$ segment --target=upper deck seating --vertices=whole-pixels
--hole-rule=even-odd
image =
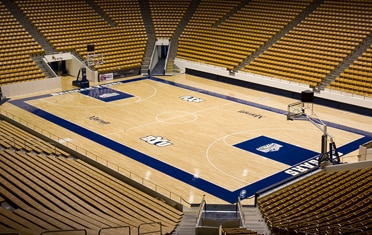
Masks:
[[[89,6],[86,1],[80,0],[76,1],[60,0],[62,1],[46,0],[39,1],[37,0],[30,1],[22,0],[16,0],[17,4],[27,17],[55,48],[58,51],[70,51],[74,50],[82,57],[87,60],[87,45],[93,43],[95,46],[94,54],[102,54],[104,58],[104,64],[95,66],[99,73],[139,68],[141,65],[147,38],[143,25],[139,23],[134,25],[129,21],[118,21],[117,27],[112,27]],[[103,10],[112,6],[125,7],[125,2],[117,6],[116,2],[108,1],[104,1],[103,6]],[[120,17],[125,18],[133,8],[121,8],[123,13]],[[138,7],[138,2],[133,1],[133,6]],[[114,14],[115,12],[108,11],[107,14]],[[138,11],[133,11],[133,14],[139,14]],[[98,6],[101,3],[97,2]]]
[[[42,48],[21,25],[5,6],[0,1],[0,25],[1,23],[0,33],[0,85],[10,84],[25,81],[41,79],[45,79],[46,77],[40,69],[32,59],[32,56],[44,53]]]
[[[219,66],[232,70],[275,35],[279,32],[298,16],[312,2],[307,0],[299,1],[286,1],[286,5],[281,1],[265,1],[253,0],[234,13],[234,9],[239,5],[241,1],[232,1],[220,2],[216,4],[212,1],[202,1],[195,14],[180,37],[177,58],[185,59]],[[234,14],[229,16],[230,11]]]
[[[362,0],[344,1],[326,0],[313,12],[304,20],[257,58],[242,69],[242,71],[250,72],[306,84],[313,86],[317,85],[346,58],[359,46],[372,31],[372,25],[368,22],[372,22],[372,3]]]

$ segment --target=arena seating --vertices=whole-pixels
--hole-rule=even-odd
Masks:
[[[372,95],[372,46],[356,60],[347,68],[332,82],[328,88],[338,90],[363,96],[371,97]]]
[[[179,41],[179,46],[177,54],[178,58],[190,60],[224,67],[229,70],[233,70],[242,62],[294,19],[309,5],[311,1],[288,1],[284,4],[278,1],[251,1],[236,12],[233,11],[241,1],[226,1],[226,4],[220,5],[214,3],[214,1],[203,1],[197,10],[196,15],[201,17],[194,17],[187,26]],[[206,15],[211,15],[215,18],[205,18]],[[232,11],[232,15],[223,19]],[[217,12],[214,14],[210,14],[210,12]],[[222,23],[218,21],[222,19]]]
[[[112,27],[87,4],[86,1],[56,1],[52,0],[34,1],[29,1],[17,0],[16,2],[29,20],[36,26],[39,31],[53,46],[58,51],[68,51],[75,50],[82,58],[87,58],[87,45],[93,43],[95,46],[95,54],[103,54],[104,58],[104,64],[95,66],[100,73],[139,68],[141,65],[146,44],[146,37],[143,25],[137,23],[133,26],[129,20],[126,25],[124,19],[116,27]],[[131,12],[137,17],[140,16],[139,10]],[[125,9],[129,11],[134,9],[132,8],[121,8],[121,13]],[[120,17],[127,17],[124,13]]]
[[[343,170],[331,172],[327,172],[321,171],[300,181],[290,185],[268,195],[258,199],[258,205],[266,221],[273,231],[283,230],[306,234],[314,233],[329,234],[342,234],[354,232],[362,234],[372,234],[372,205],[370,196],[372,183],[371,179],[372,171],[371,166],[366,168],[353,170]],[[364,233],[359,232],[364,230]]]
[[[36,55],[44,53],[43,49],[29,34],[14,17],[4,5],[0,2],[0,22],[1,26],[0,31],[0,85],[10,84],[24,81],[41,79],[45,79],[46,77],[32,59],[31,55]]]
[[[13,125],[5,121],[0,121],[0,136],[2,137],[0,142],[0,146],[6,149],[13,149],[17,151],[25,151],[43,155],[52,155],[58,157],[69,157],[71,155],[62,150],[57,148],[52,144],[48,142],[43,141],[35,136],[19,128],[17,128]]]
[[[212,27],[216,22],[221,19],[234,9],[240,2],[239,0],[231,1],[218,1],[218,4],[214,1],[209,0],[205,1],[202,1],[183,32],[179,40],[179,45],[177,53],[177,58],[185,59],[219,66],[223,66],[232,69],[236,63],[224,59],[230,56],[233,57],[235,53],[245,53],[240,51],[243,47],[240,48],[238,44],[220,35],[217,35],[217,29]],[[220,48],[225,48],[230,51],[224,54],[218,55]],[[225,43],[229,41],[229,45]]]
[[[139,36],[143,36],[144,32],[144,27],[138,1],[133,1],[135,0],[129,1],[111,0],[105,1],[107,0],[94,0],[95,4],[101,8],[108,17],[114,21],[117,27],[124,27],[128,30],[134,34],[138,34]]]
[[[141,66],[147,41],[147,37],[141,13],[140,4],[137,0],[124,1],[116,0],[94,0],[94,2],[115,25],[111,26],[86,1],[80,0],[74,2],[63,0],[58,2],[51,0],[35,1],[17,0],[16,3],[28,19],[53,46],[58,51],[67,51],[74,50],[83,58],[87,58],[87,44],[95,43],[95,54],[104,54],[104,64],[95,66],[99,73],[121,70],[136,69]],[[240,70],[306,84],[315,87],[362,43],[372,31],[369,23],[372,19],[372,6],[368,1],[358,0],[342,2],[326,0],[317,9],[253,61]],[[245,5],[239,0],[222,1],[202,0],[180,38],[177,58],[224,67],[232,71],[276,34],[282,30],[311,4],[311,0],[294,1],[288,0],[285,5],[277,1],[262,1],[256,0],[248,1]],[[15,35],[11,38],[4,38],[0,46],[0,52],[5,53],[1,60],[3,68],[0,72],[2,84],[45,78],[45,76],[32,60],[29,55],[45,53],[43,49],[34,41],[2,4],[1,13],[3,35]],[[186,13],[191,1],[172,1],[148,0],[156,38],[170,38]],[[369,73],[368,66],[361,65],[362,61],[368,62],[368,51],[360,58],[329,86],[329,88],[364,96],[370,96]]]
[[[173,0],[175,1],[163,0],[149,0],[149,4],[150,8],[152,21],[155,33],[156,38],[159,39],[163,38],[167,39],[171,39],[177,27],[180,23],[186,12],[191,2],[190,0],[184,1],[179,1]]]
[[[0,121],[1,135],[5,141],[0,141],[0,176],[1,180],[0,193],[0,200],[10,206],[9,210],[0,206],[0,216],[1,220],[0,231],[16,231],[25,234],[37,234],[46,230],[53,230],[84,229],[93,234],[98,234],[99,229],[110,227],[129,226],[134,230],[141,224],[145,223],[162,222],[162,232],[172,232],[182,216],[181,212],[162,201],[155,198],[80,160],[75,158],[46,142],[5,121]],[[146,230],[154,232],[153,224]]]
[[[73,156],[51,144],[5,121],[0,121],[0,203],[10,208],[0,207],[0,231],[10,232],[17,230],[24,234],[31,234],[35,231],[88,228],[90,233],[97,234],[99,228],[128,225],[136,229],[140,223],[162,221],[164,233],[173,231],[182,216],[181,212]],[[85,0],[14,0],[25,15],[58,52],[75,50],[82,58],[87,58],[87,44],[95,43],[95,52],[104,54],[104,65],[94,66],[100,73],[139,68],[143,59],[147,37],[140,10],[140,0],[94,0],[94,2],[116,25],[111,27]],[[372,32],[372,3],[366,0],[350,0],[346,1],[326,0],[317,9],[241,71],[269,76],[309,85],[315,87],[362,43]],[[367,234],[372,234],[371,168],[326,173],[322,171],[259,199],[258,204],[263,215],[273,231],[307,233],[343,233],[362,230]],[[290,23],[311,4],[311,0],[288,0],[285,5],[280,1],[268,1],[252,0],[240,8],[241,0],[203,0],[179,39],[178,58],[223,67],[231,71]],[[43,54],[44,50],[27,32],[2,4],[0,4],[1,41],[0,46],[0,85],[45,78],[45,76],[32,60],[32,55]],[[372,97],[372,46],[330,84],[329,88],[364,96]],[[154,27],[157,38],[171,38],[191,2],[183,1],[148,0]]]
[[[350,56],[354,49],[360,45],[367,36],[372,32],[372,27],[367,23],[372,21],[372,5],[363,0],[345,1],[340,2],[331,0],[326,0],[318,8],[286,35],[252,62],[241,70],[245,71],[307,84],[314,87],[318,84],[347,57]]]

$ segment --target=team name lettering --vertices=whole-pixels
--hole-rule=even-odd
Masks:
[[[284,171],[284,172],[293,176],[297,175],[301,173],[303,173],[312,169],[318,166],[318,161],[317,159],[313,159],[295,166],[290,168],[290,169]]]

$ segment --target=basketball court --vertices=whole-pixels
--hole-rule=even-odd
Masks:
[[[239,198],[244,199],[250,197],[257,191],[278,182],[315,168],[318,162],[317,158],[320,152],[322,132],[309,121],[287,121],[287,105],[298,100],[279,96],[209,80],[185,74],[173,76],[145,77],[141,76],[109,81],[79,89],[65,85],[63,91],[52,91],[46,94],[35,94],[25,97],[15,97],[0,107],[7,114],[60,142],[172,198],[190,203],[199,203],[204,194],[208,203],[235,203]],[[326,124],[328,131],[334,139],[343,162],[356,162],[359,145],[372,140],[372,118],[314,104],[313,109]],[[71,80],[63,77],[69,85]]]

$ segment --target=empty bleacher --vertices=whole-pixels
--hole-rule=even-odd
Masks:
[[[224,60],[225,55],[218,55],[219,48],[222,43],[226,44],[227,40],[214,34],[214,31],[218,30],[212,27],[217,21],[221,19],[236,7],[240,2],[239,0],[231,1],[218,1],[218,2],[207,0],[200,2],[199,6],[179,39],[179,45],[177,53],[177,58],[185,59],[199,62],[232,68],[234,63]],[[217,48],[216,54],[211,54],[207,51],[212,51]],[[223,47],[229,48],[230,43],[227,45],[223,45]],[[213,41],[218,45],[213,45]],[[234,54],[232,50],[230,54]]]
[[[56,146],[49,142],[44,141],[37,137],[5,121],[0,121],[0,137],[1,135],[0,143],[0,147],[6,149],[13,149],[16,151],[32,152],[33,153],[43,155],[52,155],[58,157],[70,157],[70,154],[56,147]]]
[[[250,72],[307,84],[314,87],[318,84],[360,45],[372,31],[372,27],[369,23],[372,19],[372,3],[364,0],[342,1],[326,0],[313,12],[304,20],[252,62],[244,67],[242,71]]]
[[[133,10],[133,8],[125,8],[125,4],[120,1],[118,6],[114,1],[110,6],[111,1],[102,3],[104,11],[108,9],[103,6],[109,7],[114,6],[121,7],[121,15],[115,15],[114,11],[107,12],[107,14],[113,14],[113,20],[117,20],[119,25],[112,27],[89,6],[86,1],[55,1],[51,0],[35,1],[29,1],[17,0],[16,2],[25,15],[34,25],[40,32],[53,46],[58,51],[75,51],[82,57],[87,59],[87,45],[93,43],[95,46],[95,54],[103,54],[104,58],[104,64],[94,66],[101,73],[122,70],[136,69],[140,67],[147,39],[143,25],[139,22],[132,25],[133,21],[118,20],[121,16],[124,20],[128,14],[134,14],[136,20],[140,15],[139,10]],[[132,7],[138,6],[138,1],[133,1]],[[101,2],[96,2],[99,6]]]
[[[0,31],[0,64],[1,68],[0,73],[0,85],[10,84],[24,81],[41,79],[45,79],[46,77],[32,59],[32,56],[44,53],[43,49],[30,35],[21,25],[3,4],[0,1],[0,22],[1,26]]]
[[[43,231],[65,229],[85,229],[91,234],[97,234],[98,230],[105,227],[130,226],[134,234],[141,223],[161,221],[164,232],[172,232],[182,217],[181,212],[96,168],[43,140],[5,121],[0,121],[0,204],[0,231],[24,234],[38,234]],[[308,84],[315,87],[334,69],[358,47],[372,31],[372,2],[365,0],[353,0],[347,1],[325,0],[323,4],[292,30],[251,63],[244,67],[242,71]],[[119,0],[94,0],[95,4],[115,23],[115,27],[110,26],[83,0],[72,1],[36,0],[15,0],[25,15],[58,51],[75,51],[85,59],[87,55],[87,44],[94,43],[97,54],[103,53],[105,63],[95,67],[100,73],[129,69],[137,69],[141,65],[147,40],[138,0],[123,1]],[[328,173],[320,172],[301,181],[259,199],[258,203],[262,212],[273,231],[291,230],[301,233],[361,232],[372,235],[371,168]],[[202,0],[196,12],[180,38],[177,58],[224,67],[231,71],[275,35],[312,3],[311,0],[290,0],[285,2],[269,0],[265,1],[252,0],[240,9],[241,0]],[[31,55],[44,53],[43,49],[38,45],[2,4],[0,4],[1,41],[0,46],[0,85],[45,78],[45,76],[32,60]],[[372,96],[372,49],[370,48],[330,84],[329,88],[365,96]],[[154,29],[157,38],[171,38],[191,1],[178,2],[174,1],[149,0]]]
[[[141,2],[137,0],[124,1],[116,0],[93,0],[103,13],[115,23],[114,27],[107,22],[85,1],[17,0],[15,2],[25,16],[51,44],[58,51],[75,51],[83,58],[87,58],[87,44],[95,43],[95,53],[104,55],[104,64],[95,66],[99,73],[123,70],[137,69],[141,66],[147,41],[147,37],[140,9]],[[345,1],[325,0],[317,9],[252,62],[242,68],[242,71],[254,73],[306,84],[314,87],[318,85],[371,34],[372,6],[370,1],[360,0]],[[313,3],[311,0],[293,1],[267,1],[253,0],[244,2],[240,0],[222,1],[202,0],[179,40],[178,58],[224,67],[229,70],[233,70],[271,38],[284,28]],[[0,84],[6,84],[44,78],[46,77],[32,60],[31,56],[44,53],[44,49],[30,36],[5,7],[1,4],[2,41],[0,45],[1,61]],[[156,38],[171,38],[174,32],[190,6],[191,0],[179,2],[175,1],[148,0]],[[371,52],[367,52],[343,72],[328,88],[365,96],[371,96],[369,60]]]
[[[347,68],[332,82],[328,88],[359,95],[364,96],[371,97],[372,95],[372,46],[367,49],[368,50],[364,53]]]
[[[153,25],[156,38],[159,39],[163,38],[167,39],[171,39],[175,31],[180,23],[188,8],[192,0],[183,1],[179,1],[173,0],[175,1],[165,0],[149,0],[149,5],[151,13],[151,17]]]
[[[182,217],[182,212],[160,200],[151,196],[88,164],[83,161],[70,156],[54,146],[36,137],[6,121],[0,121],[1,128],[0,155],[0,197],[3,205],[10,205],[0,207],[1,231],[14,232],[21,234],[39,234],[44,231],[85,229],[89,234],[98,234],[99,229],[126,226],[130,226],[132,234],[136,234],[138,226],[145,223],[150,223],[143,232],[158,231],[156,225],[150,224],[161,222],[163,233],[172,232]]]
[[[242,1],[227,1],[220,5],[214,3],[214,1],[202,1],[196,13],[197,17],[193,17],[182,34],[179,43],[177,57],[183,59],[220,66],[232,70],[236,67],[271,38],[283,29],[309,6],[311,2],[307,0],[301,1],[286,1],[286,4],[280,1],[257,1],[253,0],[249,2],[240,9],[235,9]],[[223,18],[232,11],[234,13],[225,19]],[[220,19],[224,19],[220,24],[215,25]],[[212,19],[207,15],[213,15]]]
[[[363,234],[372,234],[372,208],[371,197],[372,193],[371,189],[372,183],[371,179],[372,171],[372,167],[367,167],[362,169],[327,172],[321,171],[300,181],[288,186],[268,195],[258,199],[258,205],[263,215],[273,232],[286,231],[307,234],[344,234],[348,233]]]

